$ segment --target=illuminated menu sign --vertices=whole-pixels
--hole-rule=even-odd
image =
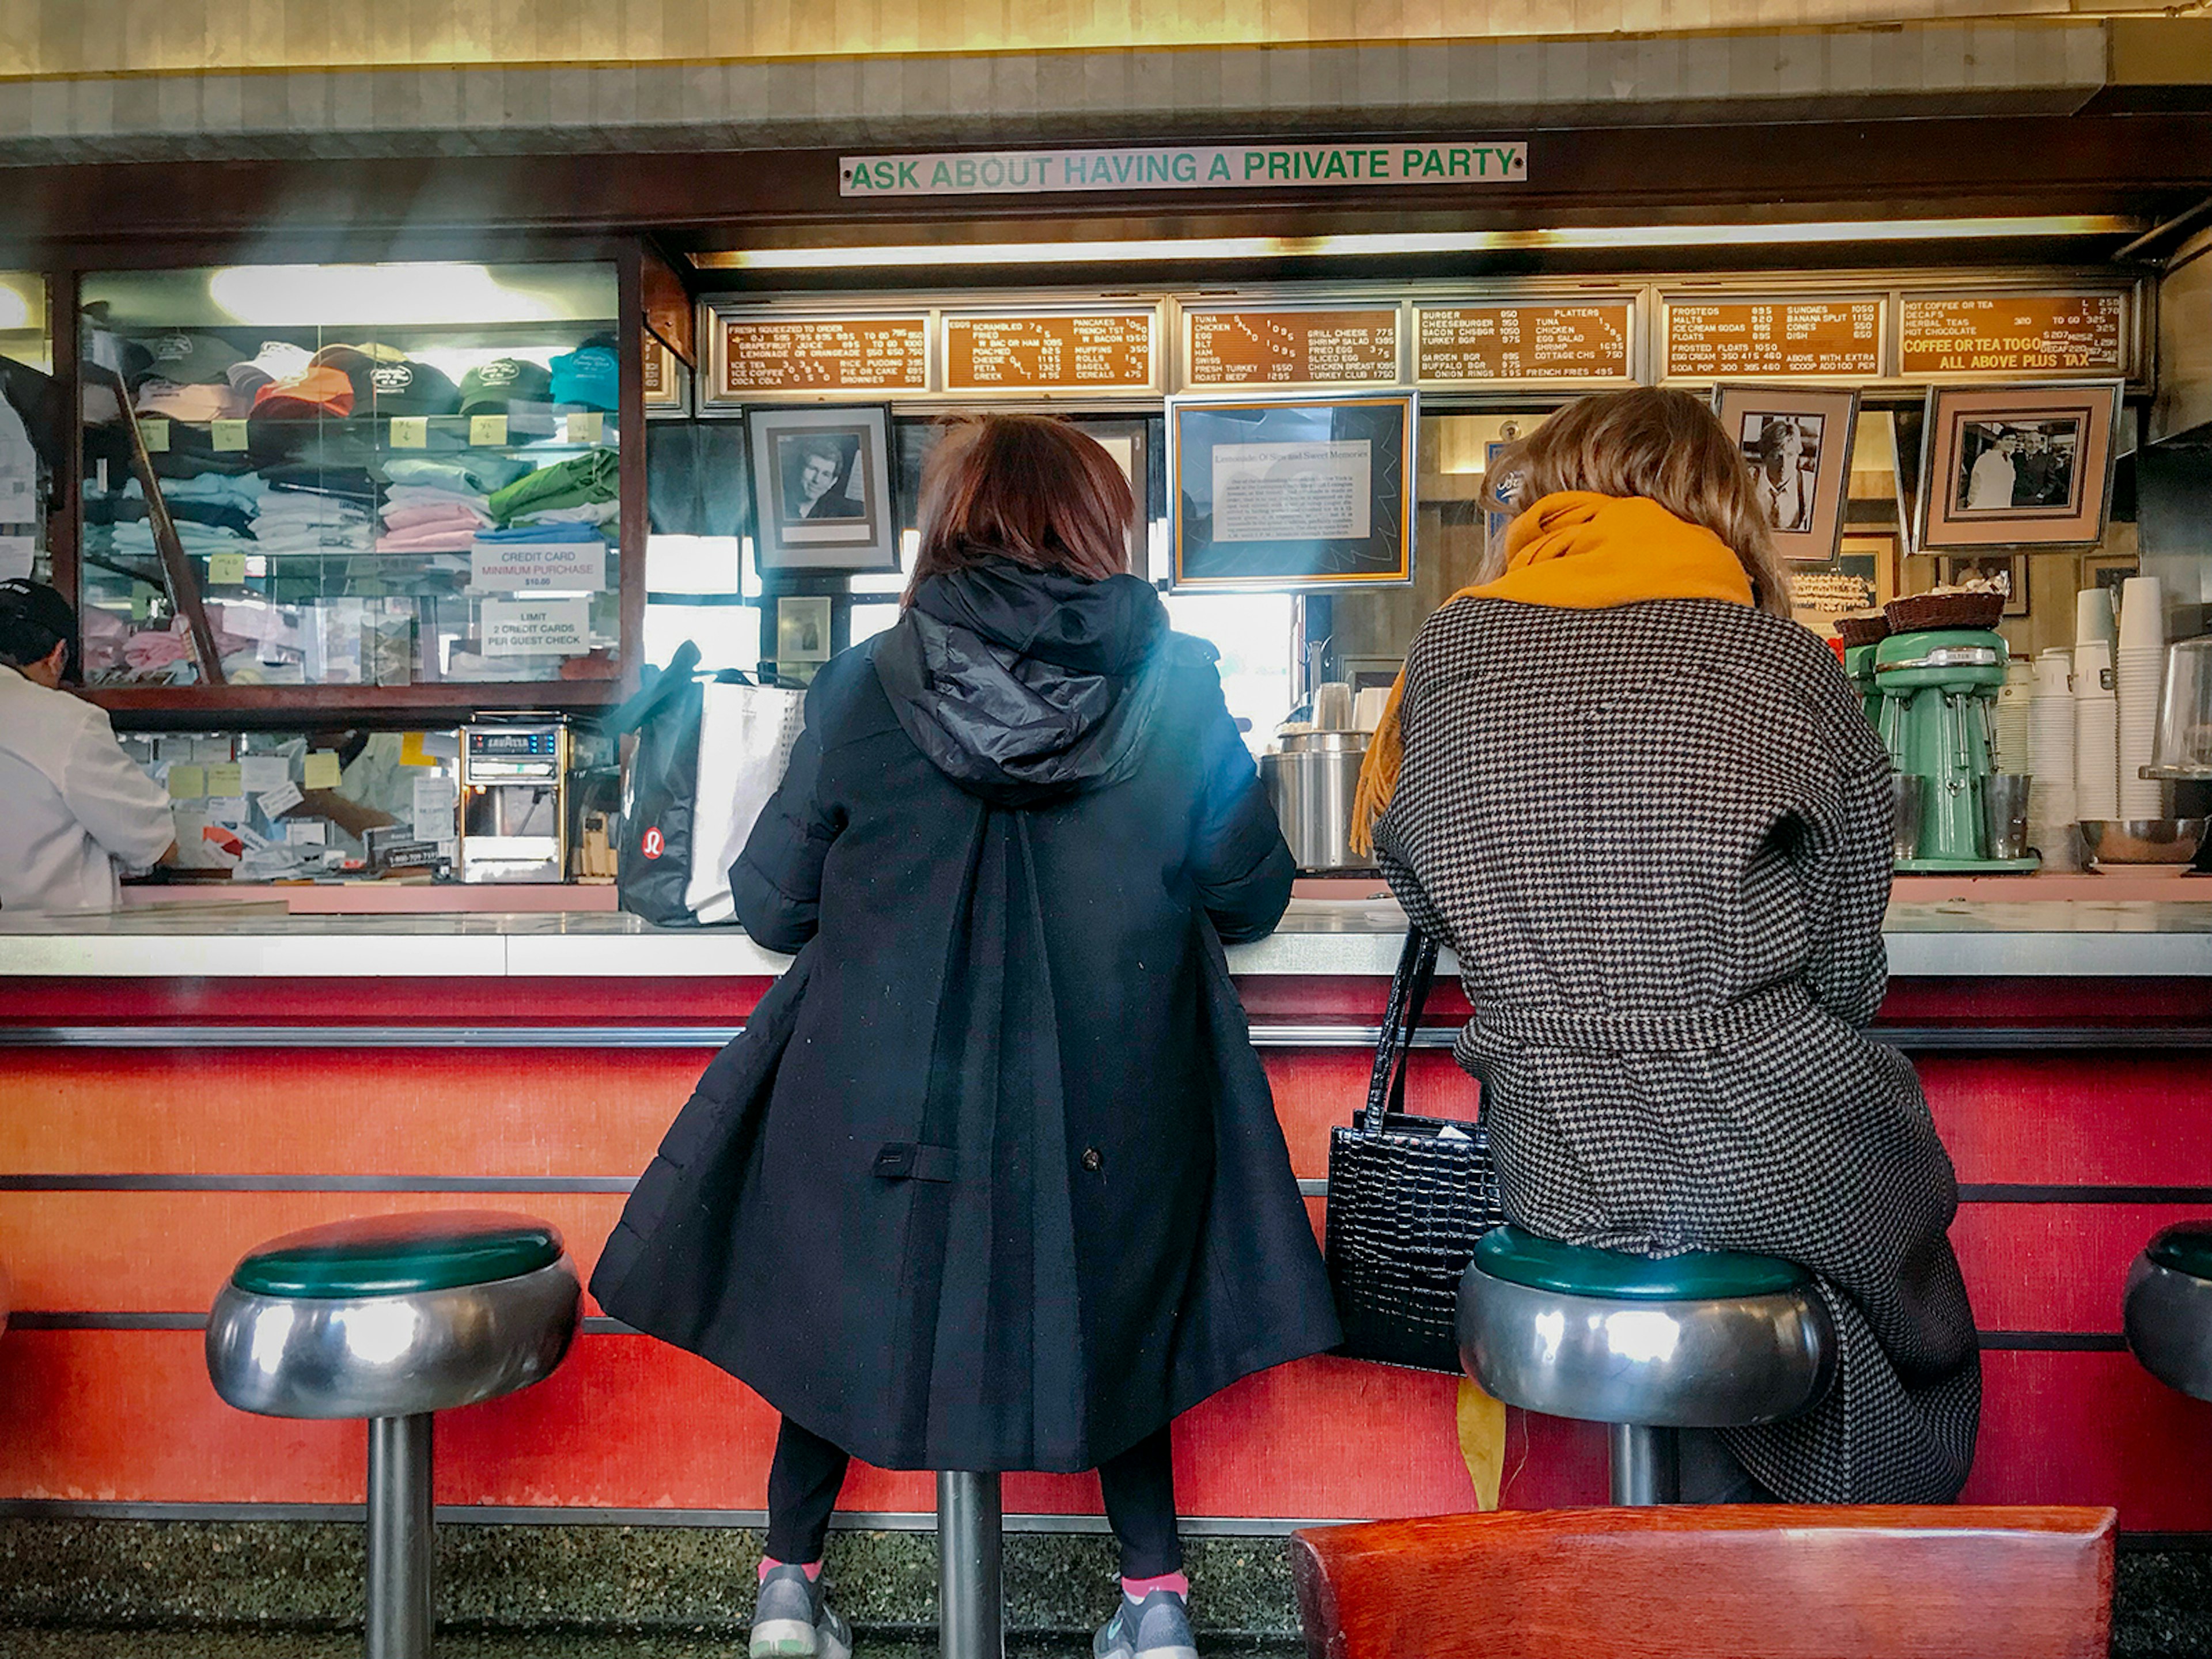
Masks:
[[[1416,378],[1419,381],[1471,382],[1548,380],[1613,380],[1629,379],[1632,302],[1622,301],[1586,305],[1515,304],[1419,308],[1417,317]]]
[[[1186,381],[1194,387],[1358,382],[1395,384],[1398,377],[1398,314],[1395,308],[1365,310],[1274,311],[1194,311],[1187,313],[1189,347]]]
[[[1845,375],[1872,379],[1880,376],[1882,298],[1667,302],[1666,375],[1670,378],[1719,379],[1767,375]]]
[[[720,391],[730,397],[749,393],[858,390],[926,391],[927,319],[917,317],[747,319],[725,321]]]
[[[2118,295],[2026,294],[1907,298],[1903,302],[1900,325],[1901,372],[1905,375],[1984,372],[2050,372],[2116,374],[2124,369],[2124,296]]]
[[[976,315],[947,318],[945,324],[947,392],[1042,392],[1114,389],[1145,390],[1153,386],[1153,312],[1051,314]]]

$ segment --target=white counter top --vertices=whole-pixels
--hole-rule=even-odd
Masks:
[[[763,949],[736,929],[659,930],[624,915],[287,915],[280,904],[214,905],[86,916],[0,917],[0,977],[33,975],[131,977],[466,977],[764,976],[779,974],[790,958]],[[1894,977],[1979,975],[2212,978],[2212,903],[2199,902],[1953,902],[1893,905],[1886,926]],[[1238,975],[1389,975],[1397,959],[1403,916],[1389,902],[1297,900],[1275,935],[1228,952]]]

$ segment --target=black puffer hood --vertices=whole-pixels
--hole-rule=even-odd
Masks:
[[[1135,768],[1144,733],[1164,687],[1169,635],[1164,608],[1151,586],[1128,574],[1095,581],[994,560],[925,580],[901,623],[874,641],[873,660],[878,678],[904,730],[935,765],[967,791],[1001,805],[1026,806],[1117,781]]]

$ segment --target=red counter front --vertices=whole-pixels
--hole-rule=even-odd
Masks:
[[[347,1505],[362,1496],[362,1425],[253,1419],[223,1407],[205,1378],[200,1321],[234,1260],[270,1235],[347,1214],[436,1207],[513,1207],[557,1222],[586,1273],[624,1198],[713,1046],[763,992],[761,977],[258,979],[17,976],[0,981],[6,1083],[0,1119],[0,1259],[14,1279],[15,1317],[0,1343],[0,1502],[18,1512],[194,1513],[187,1505]],[[2134,1532],[2212,1532],[2212,1406],[2174,1395],[2138,1369],[2118,1335],[2122,1277],[2142,1242],[2167,1220],[2212,1211],[2212,980],[1900,980],[1884,1017],[1914,1054],[1965,1190],[1955,1237],[1984,1334],[1987,1401],[1970,1499],[1991,1503],[2115,1504]],[[441,1419],[438,1498],[447,1504],[641,1512],[637,1519],[761,1510],[775,1415],[743,1386],[703,1363],[593,1316],[562,1371],[541,1387]],[[1188,1416],[1176,1434],[1184,1512],[1236,1529],[1289,1520],[1393,1516],[1471,1508],[1473,1492],[1455,1439],[1453,1378],[1320,1358],[1245,1381]],[[1382,986],[1376,978],[1266,975],[1241,980],[1317,1229],[1328,1130],[1360,1098]],[[1603,1500],[1601,1431],[1512,1413],[1504,1501],[1522,1507]],[[857,1469],[844,1498],[848,1511],[907,1516],[932,1508],[928,1477]],[[1410,1099],[1415,1110],[1468,1116],[1475,1089],[1438,1047],[1416,1054]],[[1010,1513],[1097,1514],[1097,1485],[1088,1476],[1009,1478]],[[1449,1026],[1465,1009],[1440,992],[1431,1018]]]

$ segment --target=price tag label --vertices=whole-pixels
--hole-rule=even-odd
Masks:
[[[211,422],[211,446],[217,453],[236,453],[246,451],[248,446],[248,422],[242,419],[218,419]]]
[[[602,442],[604,415],[601,411],[579,411],[568,413],[564,417],[566,442],[574,445],[597,446]]]
[[[171,447],[170,422],[167,418],[141,417],[138,423],[142,439],[148,453],[167,453]]]
[[[507,417],[504,415],[476,415],[470,417],[469,441],[471,446],[484,447],[505,446],[508,442]]]
[[[422,449],[427,447],[428,419],[423,416],[402,417],[395,416],[391,419],[389,426],[389,443],[392,449]]]
[[[211,586],[237,586],[244,583],[246,579],[246,556],[241,553],[215,553],[209,556],[209,580]]]
[[[336,751],[312,750],[304,758],[303,787],[309,790],[334,789],[341,786],[341,769],[339,757]]]

